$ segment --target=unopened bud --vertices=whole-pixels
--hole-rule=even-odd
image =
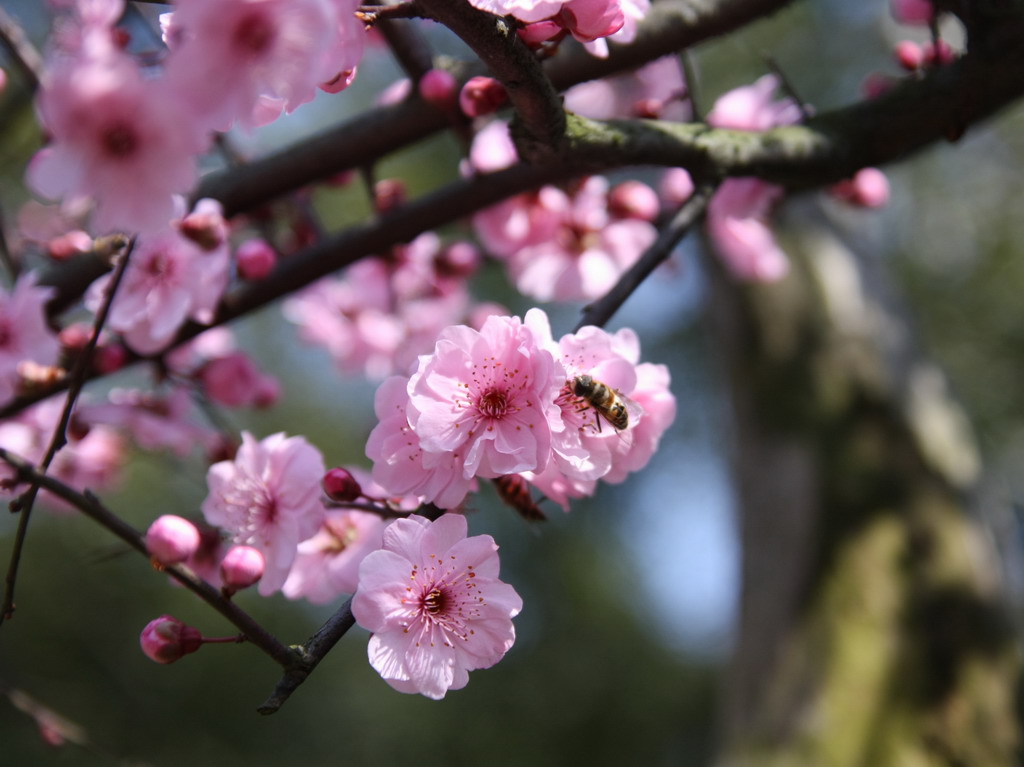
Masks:
[[[418,91],[423,100],[441,110],[446,111],[454,106],[457,97],[458,83],[456,79],[450,72],[440,69],[432,69],[423,74],[418,83]]]
[[[508,95],[503,85],[493,78],[482,76],[476,76],[466,82],[459,95],[459,105],[464,114],[472,118],[493,113],[507,102]]]
[[[235,255],[238,272],[243,279],[255,281],[265,279],[273,270],[277,261],[277,254],[271,245],[263,239],[253,238],[242,243],[237,249]]]
[[[112,344],[112,345],[97,347],[93,357],[93,365],[97,372],[101,374],[109,374],[121,369],[127,361],[128,355],[127,350],[121,344]]]
[[[164,615],[148,623],[140,635],[140,645],[144,653],[151,659],[158,663],[169,664],[199,649],[204,640],[198,630],[169,615]]]
[[[374,199],[376,210],[381,213],[387,213],[405,202],[408,196],[407,187],[401,179],[383,179],[374,184]]]
[[[470,243],[463,241],[459,241],[452,244],[442,250],[435,259],[435,268],[438,274],[445,277],[465,278],[473,274],[479,266],[481,259],[478,249]]]
[[[695,187],[689,172],[682,168],[671,168],[665,172],[659,185],[660,194],[667,207],[673,209],[681,205],[693,195]]]
[[[211,251],[216,249],[223,245],[227,238],[227,225],[219,205],[211,206],[197,204],[197,208],[178,222],[177,226],[182,235],[196,244],[204,250]]]
[[[337,466],[327,471],[322,480],[322,486],[326,494],[331,500],[341,503],[354,501],[362,495],[361,486],[348,470]]]
[[[902,68],[911,72],[920,69],[924,62],[924,52],[921,46],[915,42],[908,40],[903,40],[896,45],[894,53],[897,61]]]
[[[261,551],[251,546],[233,546],[225,555],[220,565],[220,573],[225,591],[230,594],[253,585],[261,579],[265,569],[265,557]]]
[[[93,238],[83,230],[72,230],[50,240],[47,244],[47,254],[56,261],[64,261],[91,251],[93,247]]]
[[[619,184],[612,189],[609,195],[609,208],[613,215],[619,218],[629,218],[652,221],[657,217],[660,206],[658,195],[647,185],[637,180],[631,180]]]
[[[200,546],[201,536],[195,525],[184,518],[174,515],[163,515],[153,522],[147,531],[145,538],[147,550],[154,560],[163,565],[172,565],[182,562],[194,554]]]
[[[862,168],[851,179],[845,180],[833,186],[830,191],[834,196],[851,204],[867,208],[876,208],[884,206],[888,202],[890,191],[888,179],[882,171],[876,168]]]

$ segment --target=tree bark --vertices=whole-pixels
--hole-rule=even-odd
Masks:
[[[733,410],[734,465],[740,504],[743,590],[735,654],[728,677],[721,766],[802,765],[831,766],[946,765],[1017,765],[1018,729],[1015,701],[1018,668],[1015,640],[999,588],[996,560],[969,509],[970,492],[980,466],[966,417],[949,395],[943,374],[917,354],[909,324],[897,308],[878,265],[856,256],[831,233],[820,229],[793,251],[791,275],[775,285],[739,284],[712,263],[712,321],[727,363]]]

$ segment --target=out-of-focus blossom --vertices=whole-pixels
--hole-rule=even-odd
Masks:
[[[239,274],[243,279],[257,281],[266,278],[273,270],[277,261],[277,254],[271,245],[261,238],[254,238],[245,241],[236,249],[235,258]]]
[[[109,313],[108,327],[123,334],[127,342],[137,353],[148,354],[159,351],[168,344],[185,321],[209,322],[228,281],[230,258],[226,245],[210,252],[202,249],[173,229],[168,228],[139,239]],[[86,298],[86,306],[95,313],[102,304],[111,275],[105,275],[92,284]]]
[[[935,13],[935,7],[931,0],[890,0],[890,8],[893,16],[897,21],[905,24],[922,25],[929,25]]]
[[[890,191],[888,179],[882,171],[876,168],[862,168],[852,178],[841,182],[831,187],[830,192],[836,198],[857,206],[868,208],[875,208],[882,207],[888,202]]]
[[[112,44],[109,27],[84,19],[81,27],[82,37],[76,48],[53,57],[44,75],[38,99],[39,114],[52,141],[35,155],[28,168],[27,180],[31,188],[44,197],[73,204],[82,198],[95,200],[92,231],[102,233],[114,230],[149,231],[168,225],[174,213],[173,195],[188,193],[196,178],[194,158],[209,146],[208,133],[196,122],[193,112],[160,80],[145,80],[135,61]]]
[[[508,101],[508,94],[503,85],[496,79],[484,76],[476,76],[469,79],[463,86],[459,93],[458,100],[461,111],[467,116],[472,118],[490,114],[496,111]]]
[[[419,515],[397,520],[384,532],[383,548],[368,555],[360,566],[358,588],[351,607],[359,625],[372,632],[368,648],[370,663],[391,687],[406,693],[419,693],[434,699],[442,699],[448,691],[466,686],[469,671],[491,667],[505,655],[516,639],[512,619],[522,610],[522,600],[511,586],[499,580],[498,547],[489,535],[467,537],[467,523],[461,515],[447,514],[432,523]]]
[[[320,531],[298,545],[298,554],[282,590],[285,596],[291,599],[304,598],[314,604],[326,604],[336,599],[340,594],[355,594],[358,582],[359,565],[369,553],[381,547],[386,522],[377,514],[355,510],[328,510]]]
[[[19,278],[10,294],[0,288],[0,405],[8,402],[16,396],[19,380],[19,366],[27,360],[44,366],[52,366],[58,363],[60,347],[57,337],[47,325],[45,306],[54,293],[52,288],[38,286],[36,273],[27,273]]]
[[[228,531],[234,543],[257,547],[266,557],[266,570],[258,589],[263,596],[281,589],[296,556],[298,544],[313,535],[321,525],[325,513],[320,494],[320,480],[325,471],[323,460],[318,450],[301,437],[287,437],[281,432],[259,441],[247,432],[242,432],[242,444],[233,461],[222,461],[210,467],[207,477],[209,493],[201,508],[207,521]]]
[[[443,111],[449,110],[456,102],[457,98],[458,84],[456,78],[448,71],[441,69],[432,69],[425,72],[418,82],[418,90],[421,97],[428,103]]]

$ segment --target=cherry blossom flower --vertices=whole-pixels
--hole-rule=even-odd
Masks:
[[[551,352],[539,346],[531,331],[517,318],[491,316],[479,331],[463,325],[443,329],[432,354],[420,357],[418,368],[409,381],[408,420],[425,453],[457,454],[466,480],[474,476],[491,477],[524,471],[542,470],[548,461],[551,443],[550,422],[559,420],[553,398],[561,382],[557,380]]]
[[[479,9],[500,16],[512,16],[521,21],[529,23],[547,19],[558,13],[569,0],[470,0],[470,4]]]
[[[384,530],[388,523],[377,514],[355,510],[328,510],[320,530],[311,537],[299,544],[297,556],[281,592],[290,599],[304,598],[314,604],[327,604],[342,594],[354,594],[357,588],[359,565],[369,553],[381,548]]]
[[[136,351],[142,354],[154,353],[164,348],[187,319],[209,322],[229,278],[230,255],[226,243],[214,251],[205,251],[174,229],[166,228],[160,232],[140,238],[113,303],[109,316],[108,327],[124,334],[126,342]],[[106,275],[92,284],[86,298],[86,306],[95,313],[102,304],[111,275]]]
[[[464,476],[460,451],[426,453],[421,447],[419,437],[410,426],[407,413],[409,400],[407,378],[395,375],[385,380],[378,389],[375,398],[375,413],[379,421],[367,440],[366,454],[373,462],[372,478],[388,493],[396,496],[415,495],[446,509],[456,508],[475,485],[475,479]]]
[[[465,281],[472,269],[455,270],[437,235],[428,232],[396,251],[392,259],[364,259],[348,268],[341,277],[322,280],[285,303],[285,316],[299,326],[302,339],[325,347],[341,371],[359,371],[371,378],[380,379],[397,372],[406,373],[419,355],[428,352],[442,329],[463,319],[468,309],[469,297]]]
[[[678,56],[668,56],[656,60],[628,74],[592,80],[572,87],[565,94],[565,106],[572,111],[587,117],[604,120],[618,118],[655,117],[666,120],[685,121],[691,119],[692,111],[688,101],[684,101],[686,86]]]
[[[326,82],[333,91],[349,83],[362,52],[363,32],[354,15],[356,4],[351,0],[178,0],[173,20],[172,52],[167,65],[167,77],[176,93],[190,104],[196,113],[204,116],[210,128],[226,129],[236,120],[248,127],[269,123],[284,111],[290,112],[315,97],[317,86]]]
[[[706,220],[707,230],[718,252],[734,275],[742,279],[758,281],[772,281],[782,278],[788,271],[788,259],[776,242],[769,221],[769,214],[784,194],[782,188],[756,179],[727,179],[719,188],[709,204]],[[790,98],[775,100],[774,93],[779,86],[779,79],[773,75],[765,75],[752,85],[734,89],[717,100],[707,118],[708,123],[716,127],[750,131],[761,131],[799,121],[801,113],[797,104]]]
[[[124,440],[111,428],[100,425],[91,426],[77,417],[68,431],[68,442],[56,455],[47,473],[73,488],[86,488],[101,492],[114,486],[120,477],[120,471],[125,459]],[[59,396],[47,399],[0,424],[0,446],[33,462],[42,460],[63,411],[64,398]],[[43,490],[42,497],[52,510],[59,512],[72,511],[72,506]],[[13,470],[6,466],[0,467],[0,478],[14,478]],[[10,492],[18,492],[18,488],[11,488]]]
[[[266,570],[259,586],[259,593],[266,596],[281,588],[296,556],[298,544],[316,533],[322,522],[325,512],[320,495],[320,479],[326,470],[320,452],[301,437],[288,437],[281,432],[257,442],[249,432],[243,432],[241,445],[234,460],[219,462],[210,467],[207,478],[210,493],[202,505],[202,511],[208,522],[223,528],[231,535],[233,543],[254,546],[266,556]]]
[[[368,647],[369,662],[392,688],[404,693],[419,693],[436,700],[443,698],[448,691],[466,686],[469,671],[494,666],[516,641],[512,619],[522,610],[522,600],[511,586],[499,580],[498,547],[489,535],[467,537],[467,522],[461,515],[447,514],[432,523],[419,515],[397,520],[384,532],[383,548],[368,555],[360,566],[358,587],[351,609],[360,626],[372,632]]]
[[[45,305],[53,294],[53,289],[38,286],[36,273],[27,273],[19,278],[10,294],[0,288],[0,404],[5,404],[14,398],[20,378],[17,368],[26,360],[45,366],[57,365],[60,347],[56,336],[46,324]]]
[[[163,80],[145,80],[134,60],[112,44],[109,29],[86,24],[79,48],[54,58],[44,76],[38,102],[40,117],[52,141],[35,155],[28,168],[27,180],[31,188],[44,197],[75,205],[81,198],[92,198],[96,204],[92,227],[99,233],[115,230],[146,231],[166,226],[174,214],[173,195],[188,193],[196,178],[194,158],[209,146],[209,138],[186,105],[176,99]]]

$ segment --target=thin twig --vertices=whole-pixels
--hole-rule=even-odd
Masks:
[[[44,67],[42,57],[26,36],[20,24],[0,6],[0,45],[7,50],[12,60],[22,72],[30,91],[35,91],[38,87],[41,80]]]
[[[128,265],[136,240],[134,236],[124,245],[124,251],[108,286],[104,300],[95,318],[91,337],[77,360],[68,378],[68,389],[62,413],[40,465],[39,475],[45,475],[57,453],[67,443],[67,430],[75,404],[85,382],[100,334],[105,324],[115,295]],[[31,514],[40,485],[34,480],[28,490],[11,504],[13,512],[16,505],[21,513],[15,537],[10,563],[5,581],[5,590],[3,602],[0,606],[0,625],[13,614],[15,608],[14,597],[16,579]]]
[[[691,109],[691,120],[695,122],[704,122],[703,112],[700,105],[700,96],[698,80],[696,73],[692,53],[688,50],[683,50],[679,56],[681,66],[687,91],[686,95],[690,103]]]
[[[662,230],[655,242],[628,271],[623,274],[618,281],[606,295],[584,308],[582,316],[576,327],[575,332],[586,325],[603,326],[655,268],[668,258],[677,244],[703,215],[718,184],[701,184]]]
[[[80,493],[59,480],[44,474],[25,459],[0,447],[0,459],[15,468],[20,478],[31,482],[67,502],[111,532],[148,559],[149,555],[142,534],[103,505],[96,496],[87,491]],[[247,639],[281,665],[288,668],[302,661],[299,655],[279,641],[247,613],[222,595],[220,591],[199,577],[190,569],[181,565],[161,566],[162,571],[169,575],[210,605],[241,631]]]

